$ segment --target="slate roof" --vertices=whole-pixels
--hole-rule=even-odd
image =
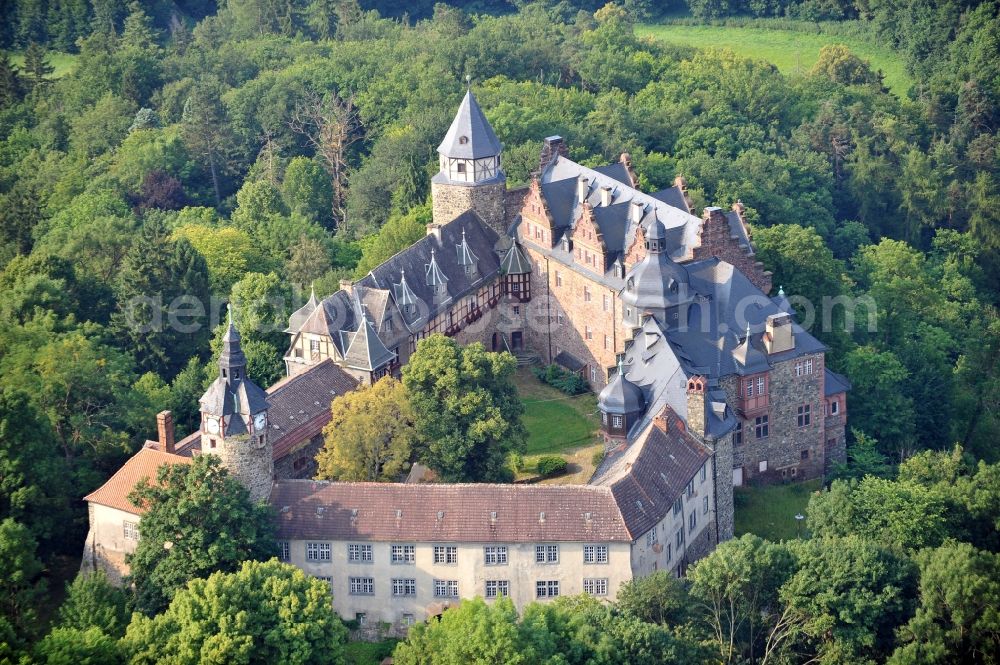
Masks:
[[[557,485],[346,483],[300,480],[285,480],[274,483],[270,499],[277,516],[278,539],[324,539],[369,541],[468,542],[629,542],[631,537],[610,489],[605,487]]]
[[[572,372],[578,373],[584,369],[587,364],[574,356],[574,355],[566,351],[560,351],[553,359],[554,363]]]
[[[126,498],[141,479],[146,478],[155,481],[158,468],[164,465],[188,464],[192,461],[190,457],[162,452],[152,447],[144,447],[135,454],[98,489],[84,497],[84,501],[91,502],[135,514],[142,514],[140,510]],[[158,445],[154,442],[147,442],[147,446]]]
[[[447,157],[459,159],[475,159],[500,155],[502,146],[470,89],[466,94],[448,131],[438,148],[438,152]],[[460,141],[464,137],[466,142]]]
[[[849,380],[844,376],[825,368],[824,382],[825,396],[829,397],[833,395],[850,391],[852,386]]]
[[[663,202],[672,207],[689,212],[691,212],[687,205],[687,201],[682,190],[676,185],[658,191],[652,194],[652,197]]]
[[[501,274],[506,275],[531,274],[532,270],[531,261],[528,259],[520,245],[512,242],[502,257],[501,264]]]
[[[614,377],[599,394],[598,401],[600,411],[611,414],[630,414],[642,412],[645,406],[645,399],[641,390],[637,386],[627,379],[623,367],[619,366]]]
[[[269,438],[272,445],[274,459],[279,460],[301,444],[320,432],[330,418],[330,404],[334,398],[354,390],[359,383],[329,358],[309,368],[303,373],[283,380],[268,389],[269,410],[268,415]]]
[[[638,538],[661,521],[668,513],[689,482],[712,455],[711,451],[688,432],[682,420],[668,407],[633,445],[621,452],[609,454],[590,481],[596,485],[610,488],[627,527],[633,538]]]

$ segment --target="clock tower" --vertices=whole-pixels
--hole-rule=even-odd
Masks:
[[[232,475],[245,485],[254,501],[266,500],[269,495],[273,478],[273,454],[268,435],[268,406],[266,393],[246,376],[246,358],[242,351],[240,336],[233,323],[230,309],[228,327],[224,337],[222,350],[219,360],[219,375],[201,398],[201,453],[218,455],[222,463]]]

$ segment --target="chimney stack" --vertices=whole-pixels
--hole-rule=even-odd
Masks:
[[[539,170],[544,171],[547,166],[559,156],[568,157],[568,150],[564,140],[561,136],[556,135],[544,138],[540,157]]]
[[[157,422],[159,449],[163,452],[175,454],[175,438],[174,425],[171,411],[166,410],[157,414],[156,418]]]
[[[772,315],[767,317],[765,329],[764,342],[769,354],[779,353],[794,349],[794,338],[792,328],[791,316],[785,312],[780,314]]]
[[[640,222],[644,214],[645,208],[644,204],[638,201],[632,201],[630,208],[630,215],[631,221],[636,223]]]
[[[582,204],[586,201],[589,193],[589,179],[582,176],[578,179],[577,194],[578,202]]]
[[[353,293],[352,292],[353,286],[353,280],[344,278],[339,280],[339,288],[349,294]]]
[[[611,205],[612,201],[612,188],[609,186],[601,186],[601,205],[606,207]]]
[[[705,408],[706,404],[705,400],[706,378],[700,375],[694,375],[687,381],[687,420],[690,430],[699,437],[704,437],[706,432],[705,422],[706,418]]]

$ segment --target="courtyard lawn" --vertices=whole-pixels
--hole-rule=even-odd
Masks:
[[[345,661],[347,665],[379,665],[384,658],[391,655],[398,641],[394,639],[388,639],[384,641],[375,643],[358,641],[349,641],[345,646]]]
[[[821,488],[821,480],[812,480],[808,482],[779,485],[735,488],[735,536],[751,533],[773,541],[794,539],[800,535],[798,531],[799,526],[794,518],[796,514],[805,514],[810,495]],[[806,535],[804,520],[801,526],[801,537]]]
[[[50,51],[47,54],[48,63],[55,69],[51,78],[59,78],[67,74],[75,64],[78,56],[74,54]],[[24,63],[23,53],[11,53],[11,62],[19,68],[22,68]]]
[[[577,396],[569,396],[556,389],[541,382],[532,374],[529,368],[519,368],[515,379],[521,399],[525,407],[523,421],[528,431],[527,455],[556,454],[595,443],[600,423],[597,413],[596,396],[590,393]]]
[[[674,44],[698,47],[716,47],[729,49],[742,56],[769,61],[785,74],[806,74],[817,61],[821,47],[830,44],[844,44],[856,55],[870,62],[872,67],[883,71],[887,87],[902,98],[913,82],[906,72],[903,61],[890,49],[877,46],[860,37],[804,32],[795,30],[715,25],[643,24],[636,26],[638,36],[651,36]]]

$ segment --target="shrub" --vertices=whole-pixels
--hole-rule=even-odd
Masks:
[[[602,446],[602,448],[594,452],[591,459],[592,464],[596,467],[601,464],[605,456],[605,452]]]
[[[568,465],[564,458],[554,455],[546,455],[538,459],[537,466],[537,472],[544,477],[550,477],[563,474],[566,470]]]
[[[510,457],[510,465],[512,469],[515,473],[520,472],[524,469],[524,459],[522,455],[518,453],[512,453]]]
[[[551,364],[545,366],[532,368],[533,374],[541,381],[569,395],[575,395],[584,393],[589,390],[589,386],[583,377],[577,374],[571,372],[555,364]]]

